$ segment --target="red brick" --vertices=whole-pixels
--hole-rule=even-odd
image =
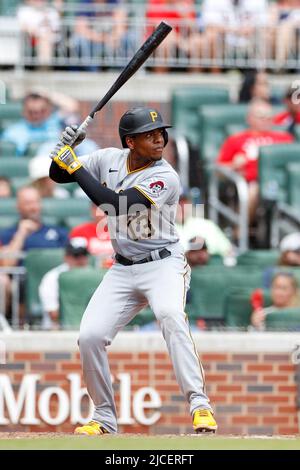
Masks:
[[[169,357],[167,353],[155,353],[154,356],[155,360],[168,360],[169,362]]]
[[[240,385],[218,385],[217,388],[218,391],[223,392],[242,392],[242,386]]]
[[[289,378],[289,376],[287,375],[279,375],[274,374],[270,375],[263,375],[263,382],[287,382]]]
[[[80,364],[68,363],[62,363],[61,366],[61,370],[66,371],[81,371],[81,366]]]
[[[53,382],[67,380],[66,375],[67,374],[57,373],[54,373],[50,374],[45,374],[44,379],[45,381],[49,382]]]
[[[191,422],[191,420],[189,416],[188,415],[186,416],[171,416],[170,421],[173,424],[190,424]]]
[[[155,387],[157,391],[163,391],[178,392],[179,390],[179,386],[176,384],[159,384]]]
[[[243,362],[248,361],[254,362],[258,361],[258,355],[252,354],[233,354],[232,356],[232,360],[235,361]]]
[[[295,372],[295,365],[289,364],[280,364],[278,366],[278,370],[281,372],[285,372],[283,371],[290,372]]]
[[[109,356],[110,359],[115,360],[121,361],[124,360],[132,360],[133,358],[133,353],[110,353]]]
[[[285,396],[267,395],[265,395],[261,397],[263,402],[266,403],[285,403],[289,402],[289,397]]]
[[[232,419],[232,423],[235,424],[246,424],[253,425],[258,424],[258,417],[256,416],[233,416]]]
[[[122,367],[125,369],[131,369],[131,371],[138,370],[147,370],[149,368],[149,364],[148,362],[143,364],[139,363],[126,363],[128,362],[124,363]]]
[[[297,412],[297,410],[296,406],[279,406],[278,408],[278,412],[281,413],[289,413],[293,414]]]
[[[24,374],[22,373],[17,373],[13,374],[13,379],[14,383],[18,383],[22,382],[23,378],[24,378]]]
[[[277,362],[284,362],[288,363],[290,358],[289,355],[285,354],[264,354],[263,357],[263,361],[269,361],[274,363]]]
[[[166,380],[166,374],[156,374],[155,373],[154,378],[155,381]]]
[[[213,374],[207,373],[209,374],[205,374],[205,378],[206,382],[226,382],[227,380],[227,374]]]
[[[156,369],[157,371],[164,370],[173,370],[171,363],[169,362],[170,363],[160,364],[156,365]]]
[[[290,419],[289,416],[264,416],[263,419],[263,424],[267,424],[265,425],[272,424],[288,424]]]
[[[14,360],[19,361],[34,361],[38,360],[38,361],[42,360],[42,356],[41,353],[22,352],[14,353]]]
[[[251,375],[242,374],[238,375],[233,375],[232,377],[232,381],[235,382],[258,382],[258,375]]]
[[[248,394],[250,395],[233,395],[232,398],[232,403],[257,403],[258,401],[258,397],[254,395]]]
[[[211,402],[214,403],[226,403],[227,401],[227,396],[225,395],[218,395],[220,394],[216,395],[210,394],[209,397]]]
[[[200,356],[201,361],[226,361],[229,359],[229,355],[227,354],[208,353],[207,353],[205,354],[201,354],[201,358]]]
[[[247,371],[250,372],[271,372],[273,369],[273,365],[271,364],[247,364]]]
[[[286,427],[282,426],[281,428],[281,425],[278,429],[278,433],[281,434],[289,434],[287,435],[298,434],[299,432],[299,430],[297,426]]]
[[[286,392],[297,393],[297,386],[295,385],[279,385],[278,387],[278,391],[281,392]]]
[[[143,360],[149,360],[150,356],[150,354],[148,353],[138,353],[138,359]]]
[[[148,381],[149,383],[150,377],[149,379],[149,374],[143,374],[139,373],[135,375],[135,380],[138,381]],[[165,379],[166,381],[166,376]]]

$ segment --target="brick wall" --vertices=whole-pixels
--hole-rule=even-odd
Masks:
[[[201,357],[206,374],[207,390],[215,409],[220,434],[294,434],[298,432],[297,413],[296,407],[297,399],[296,366],[291,363],[291,355],[284,353],[236,353],[220,352],[216,353],[201,351]],[[160,434],[169,433],[186,433],[192,431],[188,407],[179,390],[167,353],[158,351],[142,352],[121,352],[110,352],[111,372],[115,380],[114,386],[118,410],[120,397],[120,385],[116,375],[130,373],[132,396],[143,387],[152,387],[159,393],[162,404],[160,409],[161,415],[160,420],[150,427],[135,422],[131,425],[120,425],[120,432]],[[28,374],[40,374],[41,377],[37,385],[37,399],[47,387],[61,387],[69,395],[70,385],[66,375],[70,373],[80,373],[79,353],[75,351],[69,352],[64,351],[46,352],[31,351],[17,352],[9,351],[7,355],[7,365],[0,365],[0,376],[4,374],[10,377],[14,392],[18,393],[23,377]],[[19,423],[0,426],[0,431],[71,431],[75,427],[67,420],[61,425],[50,427],[44,423],[37,425],[23,425]],[[57,414],[57,400],[54,395],[50,403],[50,409],[53,417]],[[82,409],[87,411],[87,403],[83,400]]]

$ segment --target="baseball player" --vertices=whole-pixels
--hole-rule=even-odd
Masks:
[[[101,149],[90,155],[77,158],[73,148],[85,138],[85,133],[80,132],[74,127],[67,127],[62,135],[62,140],[51,157],[53,161],[50,168],[50,178],[59,183],[76,181],[95,204],[108,213],[108,225],[115,254],[115,262],[93,295],[83,316],[80,328],[79,344],[84,377],[88,392],[95,406],[92,422],[75,429],[75,434],[98,435],[117,432],[117,418],[106,348],[110,345],[119,330],[126,326],[145,305],[149,304],[159,323],[166,342],[177,380],[182,392],[189,403],[195,432],[216,432],[217,426],[209,400],[205,392],[204,373],[190,331],[188,321],[184,311],[186,291],[189,287],[190,268],[186,261],[174,224],[180,189],[179,176],[162,157],[164,147],[168,141],[167,126],[163,121],[159,112],[152,108],[139,107],[129,110],[120,118],[119,131],[123,149],[111,148]],[[76,140],[72,147],[68,145],[76,135]]]

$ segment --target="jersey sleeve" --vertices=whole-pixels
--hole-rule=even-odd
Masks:
[[[103,162],[104,152],[103,150],[98,150],[88,155],[84,155],[79,157],[79,159],[83,164],[84,168],[96,179],[100,181],[101,179],[101,166],[103,166]]]
[[[171,205],[177,203],[179,198],[180,190],[180,184],[178,176],[174,173],[169,173],[161,176],[148,178],[133,187],[140,192],[156,207],[161,208],[165,204]]]

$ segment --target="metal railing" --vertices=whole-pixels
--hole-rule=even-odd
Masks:
[[[5,22],[0,20],[0,65],[11,65],[20,68],[30,66],[62,67],[73,70],[83,69],[92,71],[101,68],[123,68],[157,24],[157,22],[146,21],[144,14],[144,7],[138,6],[128,16],[127,20],[117,22],[111,16],[84,17],[89,29],[98,36],[91,40],[80,30],[78,15],[61,18],[60,29],[49,34],[48,44],[44,45],[39,37],[33,38],[21,31],[15,18],[5,18]],[[272,70],[291,69],[300,69],[300,44],[299,27],[291,26],[288,34],[283,35],[280,27],[270,26],[256,26],[248,36],[244,35],[237,28],[223,33],[215,33],[212,40],[199,26],[197,21],[177,20],[171,22],[174,32],[147,61],[146,67],[164,67],[170,69],[185,69],[218,68],[222,69],[241,68],[267,68]],[[119,39],[112,43],[113,33],[118,25],[124,31]]]
[[[229,168],[218,165],[212,165],[211,169],[212,173],[210,179],[208,203],[209,207],[209,218],[219,226],[221,225],[219,219],[221,215],[230,226],[238,228],[238,249],[239,253],[247,251],[249,246],[249,219],[248,215],[249,207],[249,203],[248,186],[244,178]],[[224,182],[233,184],[236,188],[238,198],[236,211],[224,204],[220,198],[220,185]]]

